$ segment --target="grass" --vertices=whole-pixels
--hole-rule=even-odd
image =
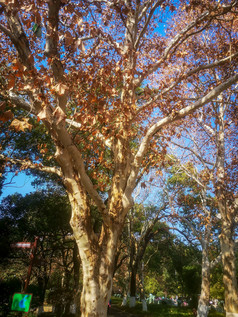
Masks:
[[[194,317],[191,307],[178,307],[165,305],[151,304],[148,305],[148,312],[142,312],[142,303],[137,303],[135,308],[129,308],[129,306],[121,306],[122,299],[117,297],[112,297],[112,306],[117,308],[118,310],[140,317]],[[225,313],[220,313],[211,308],[208,317],[225,317]],[[54,313],[46,312],[41,315],[43,317],[55,317],[56,315]],[[23,317],[34,317],[38,316],[34,313],[30,312],[29,314],[23,314]],[[11,312],[6,316],[15,317],[17,313]],[[75,317],[71,314],[70,316],[63,316],[66,317]],[[0,316],[4,316],[1,313],[0,313]]]
[[[148,311],[143,313],[142,309],[142,305],[141,303],[137,303],[135,307],[131,308],[127,306],[123,306],[122,308],[121,304],[122,300],[119,298],[112,298],[112,305],[115,306],[122,311],[142,317],[194,317],[191,307],[178,307],[165,305],[151,304],[148,305]],[[213,309],[212,308],[209,312],[208,317],[224,317],[226,313],[220,313],[218,312]]]

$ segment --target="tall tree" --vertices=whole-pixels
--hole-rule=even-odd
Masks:
[[[21,135],[28,129],[41,129],[44,138],[32,143],[29,136],[24,155],[14,149],[9,137],[11,133],[6,131],[2,158],[8,156],[7,165],[15,164],[27,168],[35,168],[58,175],[64,183],[72,209],[71,224],[79,250],[83,269],[83,289],[81,299],[81,316],[106,316],[106,310],[111,291],[115,252],[127,213],[133,205],[132,194],[139,174],[153,156],[148,155],[153,148],[157,153],[157,137],[163,134],[162,130],[168,128],[167,133],[174,133],[174,123],[200,108],[236,83],[238,78],[232,67],[237,56],[236,40],[229,46],[229,50],[223,50],[209,60],[194,60],[189,52],[192,43],[197,43],[197,35],[220,27],[221,21],[227,18],[235,20],[237,1],[192,1],[176,3],[177,9],[173,3],[165,0],[125,1],[114,1],[89,0],[75,1],[51,0],[47,1],[1,0],[0,30],[2,34],[1,43],[1,71],[0,84],[2,124],[5,128],[11,119],[11,127]],[[207,68],[224,68],[226,75],[223,81],[200,92],[198,99],[182,101],[182,94],[190,89],[190,82]],[[92,205],[101,216],[100,230],[95,232],[92,217]],[[170,23],[166,21],[165,16],[169,17]],[[50,138],[51,146],[46,143]],[[32,148],[40,153],[36,155]],[[159,153],[162,160],[164,153]]]
[[[216,198],[215,200],[219,214],[215,215],[221,219],[221,225],[220,244],[221,248],[224,273],[223,277],[225,289],[225,307],[228,314],[237,310],[237,299],[238,293],[236,273],[237,272],[234,249],[235,245],[235,231],[237,227],[237,204],[236,200],[237,192],[237,183],[236,179],[237,171],[237,162],[236,158],[237,154],[237,118],[233,117],[236,107],[237,93],[229,94],[223,93],[206,108],[201,110],[194,122],[194,128],[185,128],[181,135],[186,138],[186,143],[178,142],[174,143],[184,157],[186,156],[196,167],[196,171],[194,175],[188,173],[199,185],[201,189],[201,195],[205,202],[205,191]],[[221,79],[224,73],[212,71],[207,72],[206,78],[199,78],[197,81],[194,96],[196,96],[197,90],[203,89],[207,82],[213,83]],[[209,227],[212,224],[209,215]]]

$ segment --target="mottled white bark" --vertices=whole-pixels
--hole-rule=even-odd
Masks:
[[[136,303],[136,297],[134,296],[130,296],[129,303],[129,307],[135,307]]]
[[[205,305],[199,305],[198,307],[197,316],[201,317],[202,316],[206,317],[208,314],[209,310],[209,306]]]
[[[148,311],[147,304],[146,300],[144,298],[142,301],[142,311]]]

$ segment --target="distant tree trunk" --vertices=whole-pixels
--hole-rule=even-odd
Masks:
[[[208,313],[209,306],[210,288],[210,264],[208,256],[208,251],[207,242],[209,241],[206,241],[202,251],[202,275],[201,292],[198,304],[197,315],[197,317],[207,317]]]
[[[74,265],[73,269],[74,275],[73,274],[74,280],[74,302],[71,304],[73,305],[72,310],[78,312],[79,315],[80,311],[80,301],[78,300],[80,296],[81,290],[80,288],[79,290],[80,280],[80,264],[78,247],[76,241],[74,241],[73,254],[73,261]]]
[[[130,301],[129,306],[131,307],[135,307],[136,303],[136,281],[137,269],[134,267],[132,267],[132,269],[130,279]]]
[[[39,298],[39,303],[38,314],[40,314],[44,312],[44,303],[46,291],[49,278],[49,272],[47,272],[47,268],[45,263],[44,267],[43,276],[39,276],[37,280],[38,282],[38,286],[40,291]]]
[[[147,310],[147,305],[145,297],[145,293],[144,280],[144,263],[142,260],[140,274],[141,290],[141,295],[142,307],[142,311],[147,311],[148,309]]]

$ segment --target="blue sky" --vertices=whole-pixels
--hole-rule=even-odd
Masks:
[[[31,183],[34,179],[35,178],[29,175],[26,175],[26,173],[22,172],[15,176],[14,175],[14,173],[9,173],[5,182],[3,183],[7,184],[3,187],[3,192],[1,196],[0,197],[0,202],[4,197],[17,193],[22,194],[23,196],[28,193],[35,191],[35,189],[31,184]],[[11,181],[11,184],[8,183]],[[12,180],[13,175],[14,177]]]

